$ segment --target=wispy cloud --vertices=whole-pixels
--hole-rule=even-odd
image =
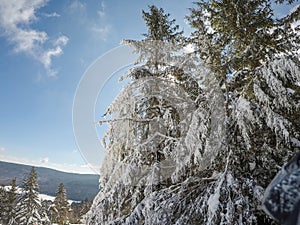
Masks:
[[[74,0],[74,2],[73,0],[69,6],[69,12],[77,14],[86,14],[86,5],[80,1],[78,0]]]
[[[47,157],[40,159],[40,163],[45,164],[47,164],[49,162],[49,158]]]
[[[88,171],[90,171],[88,170],[93,171],[93,173],[99,174],[100,168],[100,166],[99,165],[95,165],[88,163],[86,164],[84,164],[80,166],[81,168],[86,170]]]
[[[61,16],[61,15],[55,12],[53,13],[43,13],[42,15],[45,17],[51,18],[56,17],[57,18]]]
[[[0,147],[0,154],[4,152],[5,150],[5,148],[4,147]]]
[[[100,9],[97,11],[97,15],[98,14],[100,18],[104,18],[106,15],[106,11],[105,13],[106,6],[105,2],[102,1],[100,5]]]
[[[98,26],[96,25],[92,27],[91,30],[97,38],[102,39],[100,40],[106,41],[111,31],[111,27],[110,25]]]
[[[51,65],[52,57],[61,55],[63,52],[63,51],[62,47],[66,45],[67,44],[69,39],[65,36],[61,36],[56,40],[55,41],[53,45],[53,48],[49,49],[43,53],[42,58],[41,56],[41,61],[44,65],[47,70],[49,75],[52,76],[56,76],[56,72],[51,69]]]
[[[97,16],[92,16],[88,13],[87,9],[88,11],[87,5],[83,2],[79,0],[75,0],[68,6],[68,11],[72,16],[76,16],[83,27],[86,27],[93,38],[103,41],[106,41],[111,33],[112,27],[107,21],[107,7],[104,1],[100,2],[99,6],[98,4],[98,9],[96,9]]]
[[[98,18],[96,18],[96,20],[91,28],[92,33],[93,31],[94,36],[101,40],[105,41],[108,39],[110,32],[111,34],[112,27],[111,25],[107,23],[107,20],[106,5],[104,1],[102,1],[99,6],[99,8],[97,11]]]
[[[68,40],[67,36],[61,35],[55,40],[49,38],[48,34],[44,31],[37,30],[32,28],[31,25],[38,20],[36,14],[37,10],[46,5],[49,0],[22,0],[14,1],[0,0],[0,26],[3,31],[4,36],[7,40],[13,47],[13,51],[16,53],[24,53],[28,55],[41,62],[47,71],[49,76],[53,76],[57,73],[51,68],[52,58],[60,55],[63,53],[62,48],[67,44]],[[55,13],[53,14],[49,14],[49,16],[59,16]],[[45,47],[50,45],[48,44],[53,43],[50,47]]]

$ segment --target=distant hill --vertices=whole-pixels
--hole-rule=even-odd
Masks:
[[[86,199],[92,200],[99,191],[99,175],[89,174],[82,174],[68,173],[42,167],[35,167],[38,177],[38,183],[40,187],[40,193],[55,196],[59,183],[63,183],[66,189],[67,193],[68,199],[79,201]],[[22,187],[22,183],[23,179],[27,177],[32,166],[25,165],[0,161],[0,184],[8,185],[14,177],[16,177],[18,186]]]

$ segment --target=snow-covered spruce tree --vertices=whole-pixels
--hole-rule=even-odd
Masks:
[[[92,202],[92,201],[86,198],[87,199],[80,201],[82,202],[72,202],[71,206],[73,215],[73,220],[72,218],[74,224],[83,223],[84,219],[84,218],[86,214],[89,210],[91,206]]]
[[[188,18],[191,25],[195,30],[191,39],[195,45],[199,56],[209,67],[211,76],[215,76],[224,95],[225,118],[225,136],[223,146],[217,154],[212,163],[203,169],[203,179],[209,174],[219,174],[213,179],[203,181],[202,192],[195,190],[198,207],[198,224],[274,224],[261,209],[263,192],[280,167],[300,149],[300,126],[298,116],[300,112],[300,86],[299,37],[297,30],[299,15],[299,7],[286,17],[278,21],[274,19],[270,0],[249,0],[244,1],[224,0],[203,1],[201,0],[196,3],[196,8],[191,9],[191,14]],[[185,224],[193,224],[191,219]]]
[[[5,210],[7,202],[7,193],[5,187],[5,185],[1,185],[0,188],[0,223],[3,223],[5,212]]]
[[[48,209],[44,203],[46,201],[42,202],[41,201],[42,206],[39,212],[39,213],[41,216],[41,225],[50,225],[52,224],[48,215]]]
[[[9,190],[7,190],[6,199],[5,205],[4,203],[2,206],[3,208],[1,209],[2,215],[2,224],[5,225],[13,225],[17,224],[16,219],[16,214],[17,196],[17,192],[16,178],[14,178],[11,182]]]
[[[55,197],[54,201],[49,210],[51,211],[51,222],[59,224],[69,224],[71,215],[71,208],[69,203],[67,197],[66,191],[64,186],[61,182],[56,193],[56,197]]]
[[[39,212],[41,211],[41,203],[38,194],[39,187],[37,181],[37,175],[34,167],[33,166],[28,176],[23,182],[23,190],[18,201],[16,214],[17,214],[16,218],[17,224],[22,225],[27,225],[42,224],[42,218]]]
[[[173,184],[171,175],[176,169],[177,155],[182,153],[176,149],[188,132],[194,111],[199,107],[201,94],[199,85],[192,75],[194,68],[190,60],[191,56],[184,53],[181,36],[181,32],[177,32],[179,26],[174,26],[174,20],[168,20],[169,15],[154,6],[149,6],[149,12],[142,12],[148,28],[146,39],[139,41],[128,40],[123,42],[134,47],[140,55],[137,67],[129,71],[127,75],[131,80],[109,107],[107,114],[111,116],[109,120],[109,128],[106,139],[107,154],[101,169],[101,190],[94,200],[93,204],[86,218],[88,224],[167,224],[164,211],[168,208],[163,209],[159,212],[155,212],[160,202],[164,200],[164,190],[171,191]],[[171,196],[165,195],[166,200]]]

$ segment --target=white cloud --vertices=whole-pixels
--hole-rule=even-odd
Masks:
[[[51,40],[46,32],[34,29],[31,26],[32,23],[38,20],[36,15],[36,11],[47,4],[48,0],[19,0],[17,1],[13,0],[9,1],[5,0],[0,0],[0,25],[6,38],[13,46],[14,52],[19,53],[24,53],[30,56],[39,61],[43,64],[49,75],[53,75],[55,73],[51,68],[52,57],[58,56],[63,54],[62,47],[66,45],[68,41],[67,37],[62,35],[56,40]],[[46,44],[50,42],[54,42],[53,46],[49,48],[46,48]],[[48,15],[54,16],[58,16],[58,13],[50,14]]]
[[[60,36],[54,43],[55,46],[63,46],[67,44],[69,39],[67,38],[69,37],[64,36]]]
[[[43,158],[39,161],[41,162],[39,163],[46,164],[49,162],[49,158],[47,157]]]
[[[106,21],[106,5],[104,1],[103,0],[100,4],[100,7],[97,12],[98,16],[98,17],[91,27],[91,31],[96,38],[102,40],[102,41],[106,41],[107,40],[112,29],[111,25],[109,25]]]
[[[57,17],[57,18],[61,16],[61,15],[55,12],[53,13],[43,13],[42,15],[49,18]]]
[[[0,16],[1,20],[1,25],[5,27],[6,28],[14,29],[18,25],[22,23],[23,24],[28,24],[37,19],[35,15],[35,10],[42,7],[43,6],[47,3],[47,0],[23,0],[15,1],[13,0],[9,1],[5,0],[1,0],[0,3],[0,9],[1,13]]]
[[[37,47],[45,43],[45,42],[48,38],[47,34],[45,32],[41,32],[34,30],[26,30],[18,29],[11,33],[10,37],[10,41],[15,43],[15,49],[14,47],[15,52],[19,53],[20,52],[26,52],[31,54],[35,54],[34,53]]]
[[[47,69],[49,77],[50,76],[56,76],[56,72],[51,69],[52,57],[58,56],[62,54],[64,50],[61,48],[67,44],[69,39],[65,36],[60,36],[54,43],[53,48],[49,49],[43,53],[42,57],[40,59],[46,69]]]
[[[5,148],[4,147],[0,147],[0,153],[5,151]]]
[[[93,173],[99,174],[100,168],[100,166],[99,165],[95,165],[88,163],[80,166],[82,169],[82,171],[86,170],[87,171],[93,171]]]
[[[106,16],[106,11],[105,13],[106,6],[105,2],[102,1],[100,5],[100,9],[97,11],[97,15],[98,14],[100,18],[102,18]]]
[[[104,41],[106,41],[111,31],[111,26],[109,25],[105,25],[103,26],[93,26],[91,29],[91,30],[94,34],[98,38]]]
[[[79,14],[86,13],[86,5],[82,3],[78,0],[74,0],[74,2],[73,0],[69,7],[71,13],[77,13],[75,14],[81,13]]]

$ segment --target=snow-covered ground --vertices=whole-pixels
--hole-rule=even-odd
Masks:
[[[55,197],[56,196],[45,195],[47,194],[40,194],[39,192],[39,199],[43,200],[47,200],[54,201]],[[23,190],[21,189],[23,188],[17,187],[17,193],[20,194],[21,194]],[[72,204],[73,202],[77,202],[79,201],[72,200],[68,200],[69,204]],[[11,187],[12,186],[5,186],[6,191],[9,191]]]
[[[39,198],[42,200],[49,200],[53,202],[55,198],[56,197],[44,194],[39,194]],[[77,202],[79,201],[69,200],[68,199],[69,204],[72,204],[73,202]]]

